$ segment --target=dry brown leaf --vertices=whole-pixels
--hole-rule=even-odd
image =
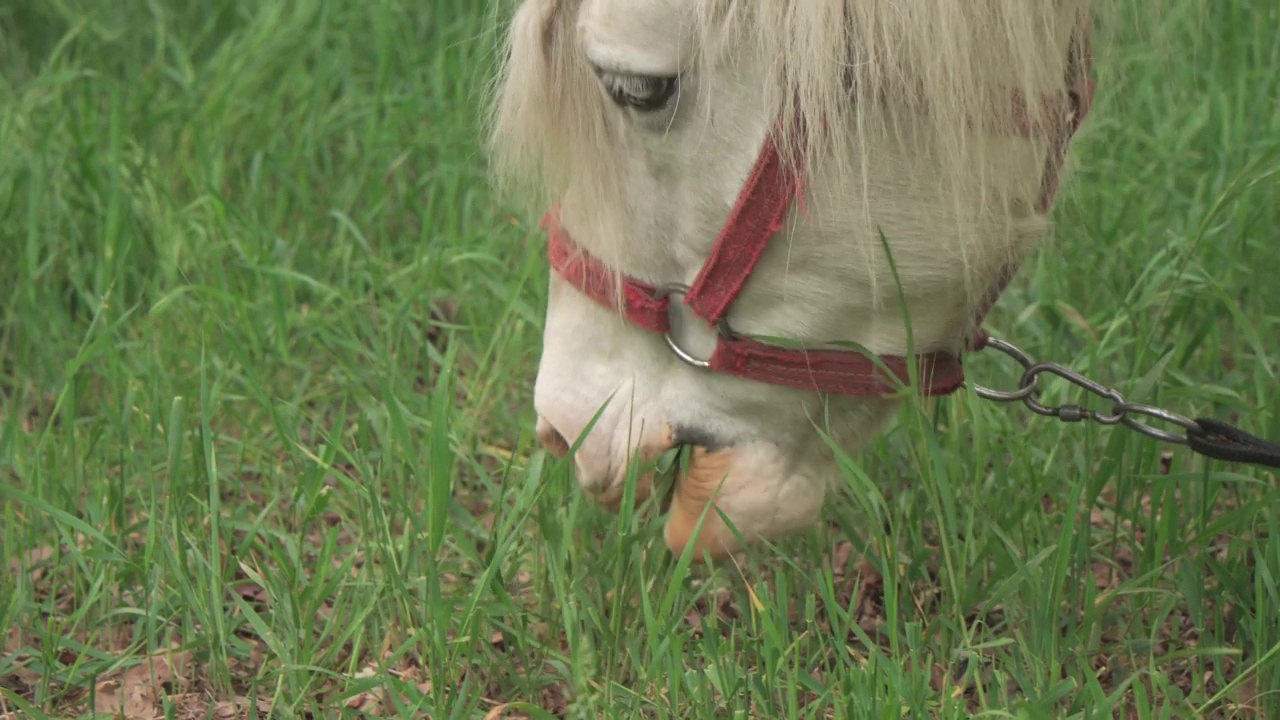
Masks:
[[[424,694],[430,694],[433,688],[433,682],[428,678],[420,678],[419,676],[426,673],[424,669],[416,666],[411,666],[398,673],[399,678],[405,682],[414,684],[418,691]],[[391,674],[397,674],[394,670]]]
[[[266,605],[269,600],[269,596],[268,591],[256,582],[249,580],[245,580],[232,585],[231,590],[235,592],[240,598],[250,603],[255,603]]]
[[[98,683],[95,688],[94,710],[98,713],[124,718],[128,720],[156,720],[161,716],[156,706],[156,697],[152,689],[137,685],[126,686],[116,680],[105,680]]]
[[[701,638],[704,632],[703,623],[703,616],[695,609],[686,613],[684,620],[690,626],[691,632],[691,637],[695,638]]]
[[[158,653],[126,671],[121,678],[100,681],[95,688],[94,712],[120,717],[126,720],[156,720],[164,716],[160,699],[173,693],[186,684],[190,662],[190,653],[169,650]]]
[[[854,549],[852,543],[848,541],[840,541],[829,557],[824,557],[824,563],[832,572],[836,576],[843,576],[848,565]]]
[[[1259,704],[1261,697],[1257,689],[1256,682],[1252,679],[1248,679],[1239,684],[1231,696],[1233,700],[1231,704],[1238,718],[1264,718],[1268,716],[1264,713]]]
[[[564,717],[567,711],[568,704],[565,693],[560,682],[554,682],[543,689],[543,707],[549,712],[558,717]]]
[[[358,710],[373,716],[381,715],[384,698],[384,689],[380,686],[357,694],[346,701],[343,705],[348,709]],[[362,679],[376,676],[379,672],[374,665],[367,665],[355,674],[354,679]]]
[[[375,716],[381,714],[381,699],[376,691],[366,691],[358,694],[349,699],[344,703],[344,707],[348,709],[357,710],[367,714]]]
[[[23,649],[23,638],[21,632],[15,627],[11,627],[6,634],[4,646],[4,653],[9,656],[9,661],[13,664],[8,674],[0,677],[0,688],[7,689],[20,695],[25,695],[40,682],[40,674],[29,669],[26,665],[32,657],[28,654],[19,652]],[[4,720],[4,715],[7,711],[3,704],[5,699],[0,694],[0,720]]]
[[[504,713],[511,703],[504,703],[493,708],[485,715],[484,720],[531,720],[530,716],[523,714],[505,715]]]
[[[22,637],[18,627],[14,626],[9,628],[5,637],[4,651],[6,654],[18,652],[22,647]]]
[[[37,566],[55,557],[54,548],[46,546],[25,551],[18,557],[14,557],[10,562],[11,573],[16,575],[25,571],[30,572],[32,581],[37,582],[43,579],[47,568]]]
[[[177,716],[184,718],[211,718],[215,720],[242,720],[255,717],[269,717],[273,707],[269,700],[260,698],[255,702],[244,696],[236,696],[232,699],[215,701],[205,693],[186,693],[172,696],[169,698],[178,709]]]

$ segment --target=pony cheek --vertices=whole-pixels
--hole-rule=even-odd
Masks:
[[[695,558],[706,552],[714,560],[742,550],[744,545],[760,539],[775,540],[813,525],[819,519],[825,493],[823,483],[813,476],[792,472],[773,446],[760,443],[711,451],[701,447],[695,448],[687,472],[676,481],[664,531],[664,539],[672,554],[680,554],[692,543]],[[733,524],[734,530],[726,524],[721,513]]]

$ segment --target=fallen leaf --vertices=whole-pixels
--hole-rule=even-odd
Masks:
[[[12,626],[7,630],[4,648],[5,654],[15,653],[22,649],[22,637],[19,628],[15,626]]]
[[[210,707],[207,696],[194,695],[186,696],[192,699],[187,703],[180,703],[183,707],[185,717],[196,718],[203,718],[210,717],[214,720],[244,720],[255,716],[264,718],[272,716],[272,704],[268,699],[259,698],[255,703],[246,697],[236,696],[231,700],[214,701]],[[212,713],[206,712],[211,709]]]
[[[348,709],[357,710],[373,716],[381,715],[384,689],[379,686],[366,691],[361,692],[348,699],[343,705]],[[377,666],[367,665],[354,675],[355,680],[378,676]]]
[[[567,700],[564,692],[559,682],[554,682],[543,689],[543,707],[557,717],[564,717],[567,711]]]
[[[44,579],[48,569],[48,561],[52,559],[55,553],[53,547],[44,546],[24,551],[20,556],[12,558],[10,562],[10,574],[18,575],[27,571],[32,582],[39,582]]]
[[[484,716],[484,720],[497,720],[501,719],[510,720],[531,720],[530,716],[522,714],[506,715],[504,713],[510,705],[510,703],[504,703],[493,708]]]
[[[835,549],[829,557],[824,558],[824,562],[831,570],[834,576],[843,576],[853,552],[853,546],[851,542],[845,541],[838,543]]]
[[[157,720],[163,716],[160,698],[174,693],[185,681],[191,658],[187,652],[160,651],[126,671],[120,679],[109,679],[98,682],[95,688],[94,711],[130,720]]]

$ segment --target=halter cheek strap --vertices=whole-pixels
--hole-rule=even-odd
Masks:
[[[684,301],[696,315],[713,324],[722,320],[744,286],[772,237],[780,231],[793,197],[798,197],[802,191],[802,178],[784,168],[773,134],[770,134],[740,194],[707,259],[689,289]]]
[[[855,350],[805,350],[769,344],[733,333],[725,318],[745,285],[771,239],[779,233],[792,201],[802,193],[803,177],[787,169],[771,133],[766,140],[752,170],[705,263],[691,285],[669,284],[658,287],[617,273],[578,247],[560,223],[554,207],[544,218],[551,267],[561,278],[601,305],[620,311],[633,325],[664,337],[674,353],[695,366],[751,380],[838,395],[881,396],[897,393],[900,386],[909,385],[911,364],[915,364],[922,396],[949,395],[965,383],[961,356],[945,352],[920,353],[911,358],[895,355],[868,356]],[[1070,139],[1081,124],[1092,102],[1095,87],[1089,77],[1089,38],[1086,30],[1076,37],[1083,57],[1071,59],[1067,90],[1068,108],[1062,109],[1060,97],[1045,98],[1046,117],[1062,117],[1052,132],[1036,208],[1046,213],[1052,204]],[[715,350],[706,362],[690,356],[671,339],[669,315],[671,297],[679,294],[690,311],[718,331]],[[1018,269],[1009,265],[1000,274],[974,316],[975,335],[967,339],[967,349],[978,350],[988,343],[980,324]],[[1037,132],[1024,101],[1015,95],[1013,106],[1014,126],[1020,134],[1033,135]]]

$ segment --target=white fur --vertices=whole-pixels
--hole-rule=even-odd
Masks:
[[[907,351],[903,312],[879,232],[893,251],[917,351],[960,348],[974,306],[1005,259],[1025,255],[1046,225],[1032,210],[1048,144],[1016,136],[1005,124],[1013,87],[1035,94],[1058,89],[1080,1],[970,0],[891,9],[881,0],[755,0],[750,4],[720,0],[526,0],[513,23],[511,51],[495,113],[495,149],[505,178],[523,181],[560,202],[562,223],[580,245],[618,270],[653,283],[694,279],[784,104],[798,96],[814,133],[795,149],[809,165],[803,215],[793,207],[785,237],[776,238],[728,317],[737,331],[807,342],[854,341],[882,354]],[[613,397],[576,457],[580,483],[598,492],[617,485],[633,449],[676,428],[695,428],[732,445],[739,479],[728,480],[720,506],[746,534],[774,538],[815,521],[826,489],[839,477],[813,426],[816,422],[849,451],[870,442],[896,407],[892,400],[827,396],[700,371],[677,360],[660,338],[627,324],[553,275],[534,402],[538,413],[572,443],[608,397]],[[642,119],[611,104],[589,67],[592,62],[615,71],[684,74],[676,111]],[[676,334],[681,345],[704,357],[715,338],[696,318],[685,318]],[[839,95],[835,53],[849,53],[858,85],[848,97]],[[862,23],[843,32],[840,23]]]

